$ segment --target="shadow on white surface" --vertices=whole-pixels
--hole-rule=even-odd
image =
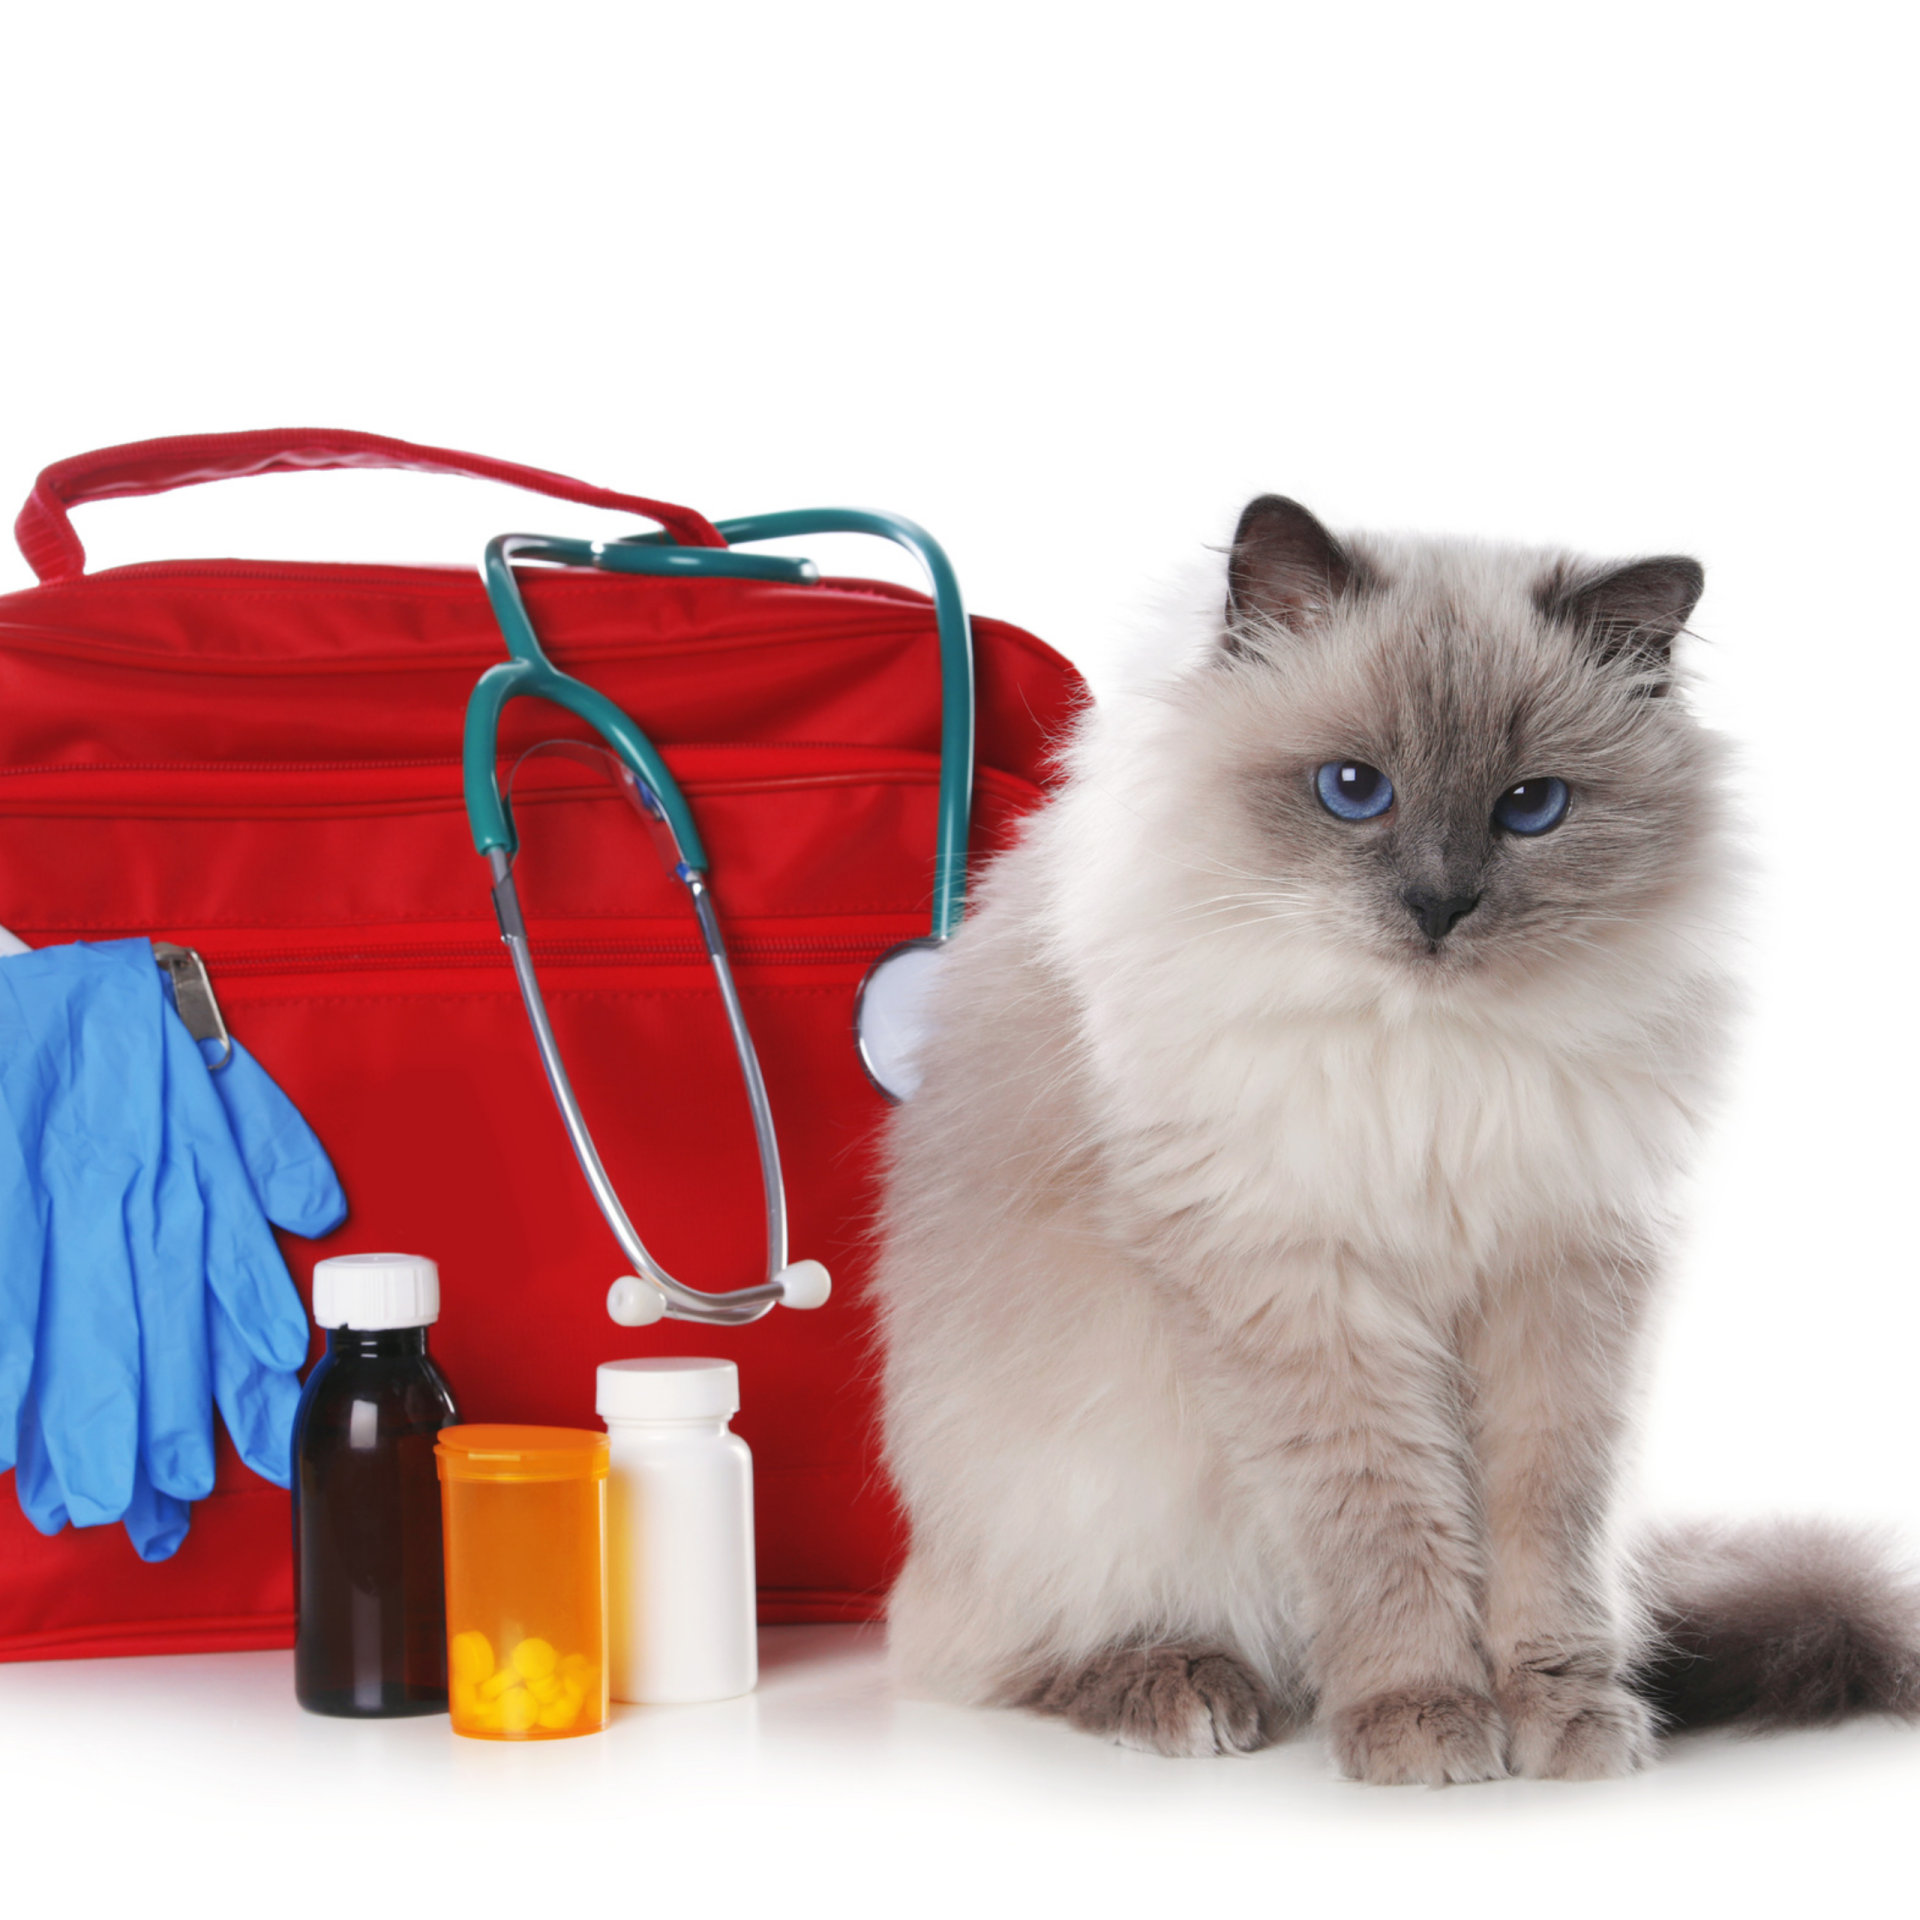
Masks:
[[[1515,1782],[1441,1792],[1361,1789],[1335,1780],[1316,1741],[1299,1739],[1248,1760],[1171,1761],[1123,1752],[1038,1719],[893,1699],[878,1633],[852,1627],[766,1629],[761,1690],[739,1700],[679,1708],[619,1708],[606,1735],[523,1747],[454,1738],[441,1718],[357,1723],[306,1716],[295,1707],[286,1653],[13,1665],[0,1670],[0,1792],[25,1894],[83,1911],[336,1913],[424,1896],[502,1914],[607,1899],[649,1913],[941,1913],[979,1910],[1147,1912],[1218,1904],[1295,1911],[1332,1902],[1342,1913],[1479,1913],[1517,1903],[1558,1914],[1665,1913],[1704,1899],[1766,1913],[1866,1904],[1903,1864],[1920,1771],[1920,1732],[1875,1723],[1760,1741],[1697,1736],[1673,1743],[1658,1769],[1628,1781],[1581,1787]]]

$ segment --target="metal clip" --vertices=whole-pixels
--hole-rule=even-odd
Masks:
[[[211,986],[204,962],[196,951],[166,942],[153,942],[155,962],[166,973],[178,1015],[195,1041],[218,1040],[222,1050],[219,1059],[209,1063],[211,1072],[226,1067],[232,1056],[233,1044]]]

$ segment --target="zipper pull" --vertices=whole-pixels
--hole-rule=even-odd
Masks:
[[[195,1041],[218,1040],[222,1050],[219,1060],[209,1063],[211,1072],[226,1067],[232,1056],[233,1044],[211,986],[206,967],[197,951],[166,942],[153,942],[154,960],[167,976],[175,1006],[181,1020]]]

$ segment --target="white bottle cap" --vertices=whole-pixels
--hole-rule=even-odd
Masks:
[[[370,1253],[333,1257],[319,1261],[313,1269],[312,1302],[314,1322],[319,1328],[376,1331],[423,1327],[436,1323],[439,1312],[438,1263],[423,1256],[392,1253]]]
[[[733,1361],[686,1357],[659,1357],[622,1360],[599,1365],[596,1376],[596,1410],[607,1422],[731,1417],[740,1406],[737,1367]]]

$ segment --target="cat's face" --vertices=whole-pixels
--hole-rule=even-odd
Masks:
[[[1342,548],[1291,502],[1257,502],[1241,525],[1222,654],[1188,688],[1194,711],[1224,751],[1213,760],[1225,859],[1257,904],[1263,883],[1275,925],[1360,969],[1459,991],[1478,981],[1494,992],[1559,965],[1587,974],[1595,957],[1635,948],[1634,932],[1660,920],[1695,887],[1717,808],[1717,755],[1672,689],[1668,650],[1701,589],[1699,568],[1675,559],[1581,573],[1546,556],[1429,543]]]

